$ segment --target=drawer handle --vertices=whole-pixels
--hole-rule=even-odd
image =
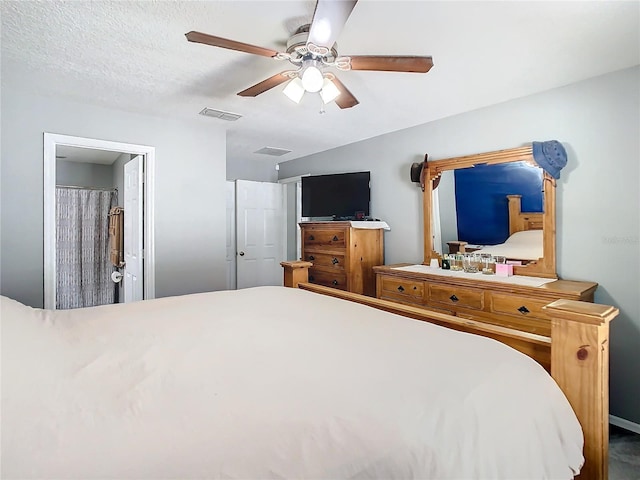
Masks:
[[[333,241],[337,241],[339,240],[337,236],[335,234],[332,240]]]
[[[458,298],[455,294],[449,297],[452,302],[456,302],[460,300]]]
[[[311,234],[308,238],[308,240],[312,241],[315,240],[314,236],[312,235]]]
[[[530,313],[529,309],[525,308],[527,307],[525,306],[524,305],[519,308],[518,309],[519,312],[523,314],[525,314]]]
[[[404,292],[405,289],[404,288],[401,284],[400,286],[398,286],[397,290],[400,292]]]
[[[316,259],[315,258],[313,255],[309,255],[308,258],[308,260],[312,261]]]
[[[334,257],[332,260],[332,264],[336,265],[337,263],[338,265],[339,261],[338,259]]]
[[[313,275],[311,275],[308,277],[309,281],[313,282],[315,280]]]
[[[338,281],[337,280],[333,280],[332,283],[335,287],[336,286],[338,285]]]

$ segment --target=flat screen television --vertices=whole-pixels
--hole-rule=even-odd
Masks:
[[[368,217],[370,205],[370,172],[361,172],[310,176],[302,177],[302,217],[321,217],[356,218],[360,216]]]

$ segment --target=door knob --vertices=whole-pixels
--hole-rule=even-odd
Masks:
[[[243,256],[246,254],[242,251],[240,251],[239,254],[239,256]]]

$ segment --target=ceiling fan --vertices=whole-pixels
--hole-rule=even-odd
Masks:
[[[371,55],[339,56],[335,42],[358,0],[317,0],[312,22],[297,29],[288,41],[286,51],[282,52],[203,33],[192,31],[185,34],[188,41],[289,61],[296,68],[278,73],[238,93],[241,97],[254,97],[288,81],[289,81],[283,92],[292,100],[298,103],[306,92],[319,92],[324,104],[334,101],[341,109],[354,107],[359,102],[334,73],[328,71],[332,66],[341,71],[356,70],[426,73],[433,67],[432,56],[375,56]]]

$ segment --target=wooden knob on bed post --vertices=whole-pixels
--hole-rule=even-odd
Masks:
[[[299,283],[308,283],[308,269],[313,265],[311,262],[303,261],[286,261],[280,263],[284,270],[284,286],[286,287],[297,288]]]
[[[565,394],[581,424],[585,440],[584,451],[585,463],[578,478],[606,480],[608,473],[609,377],[609,323],[620,313],[616,307],[571,300],[557,300],[544,307],[545,312],[551,317],[552,324],[551,335],[551,374]]]

